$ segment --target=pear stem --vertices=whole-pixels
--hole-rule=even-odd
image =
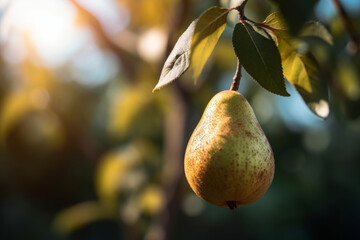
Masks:
[[[230,210],[235,210],[233,209],[237,208],[237,204],[236,201],[226,201],[226,203],[228,206]]]
[[[232,84],[230,90],[234,91],[238,91],[240,83],[241,75],[242,77],[241,70],[241,64],[238,58],[237,63],[237,67],[236,72],[234,76]]]

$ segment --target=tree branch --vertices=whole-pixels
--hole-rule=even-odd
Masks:
[[[241,64],[238,58],[237,63],[237,67],[235,75],[233,79],[233,82],[231,86],[230,90],[234,91],[238,91],[240,83],[241,75],[242,77],[241,70]]]
[[[333,0],[333,3],[339,14],[345,28],[350,38],[350,43],[353,48],[354,54],[357,54],[359,51],[359,47],[360,43],[359,38],[354,27],[353,26],[350,21],[350,19],[347,13],[341,3],[340,0]]]
[[[238,91],[240,83],[240,80],[242,76],[241,73],[241,64],[238,58],[237,59],[237,66],[236,70],[230,90],[234,91]],[[245,16],[244,10],[248,0],[244,0],[236,7],[235,8],[239,14],[239,20],[242,24],[243,22],[243,21],[247,19]]]
[[[181,198],[181,184],[184,176],[183,161],[185,146],[186,119],[190,108],[188,98],[188,94],[177,80],[173,85],[169,87],[169,91],[172,91],[170,101],[168,104],[172,106],[166,114],[165,121],[163,156],[164,160],[165,160],[163,173],[164,181],[164,188],[166,196],[166,201],[162,210],[154,221],[154,227],[160,229],[161,234],[152,238],[148,235],[147,239],[166,240],[170,239],[171,227],[180,208]],[[190,7],[190,0],[181,0],[178,5],[172,21],[170,23],[166,51],[164,57],[164,61],[165,61],[173,46],[177,31],[183,24]],[[152,229],[148,229],[148,234],[151,232]],[[162,66],[159,66],[159,73]]]

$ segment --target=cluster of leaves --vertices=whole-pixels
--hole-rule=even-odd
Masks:
[[[308,22],[301,30],[298,37],[291,36],[286,25],[279,13],[273,13],[268,16],[264,22],[255,22],[240,15],[240,21],[233,30],[233,48],[241,64],[251,77],[261,86],[272,93],[284,96],[289,96],[285,84],[284,77],[296,88],[312,112],[322,118],[326,118],[329,113],[327,85],[323,78],[315,58],[309,50],[306,42],[307,38],[318,38],[332,45],[332,37],[325,27],[318,22]],[[210,56],[226,26],[228,13],[238,8],[228,8],[212,7],[203,13],[200,17],[193,21],[177,42],[165,63],[158,83],[154,89],[155,91],[177,79],[190,67],[195,81],[199,77],[206,62]]]

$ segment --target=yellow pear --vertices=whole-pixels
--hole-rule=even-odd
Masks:
[[[274,159],[271,147],[264,133],[261,128],[251,107],[244,96],[237,92],[228,90],[220,92],[213,97],[207,106],[201,119],[193,133],[186,148],[184,164],[186,177],[191,187],[196,194],[203,199],[208,202],[221,207],[228,207],[231,209],[244,205],[249,204],[259,199],[268,189],[273,179],[274,173]]]

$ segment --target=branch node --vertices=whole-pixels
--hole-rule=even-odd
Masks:
[[[235,8],[237,10],[239,14],[239,19],[241,23],[242,21],[248,19],[245,17],[244,10],[245,6],[248,0],[243,0],[240,5]]]

